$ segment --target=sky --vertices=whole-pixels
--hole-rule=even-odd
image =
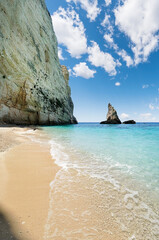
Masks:
[[[107,106],[109,102],[113,105],[122,121],[130,119],[133,119],[139,122],[159,122],[159,13],[159,0],[60,0],[56,1],[52,0],[46,0],[46,4],[52,18],[53,26],[58,42],[58,52],[61,65],[67,66],[70,74],[70,78],[69,82],[71,89],[71,94],[74,104],[74,114],[79,122],[99,122],[106,119],[107,110]]]

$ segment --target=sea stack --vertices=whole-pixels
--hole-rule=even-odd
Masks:
[[[103,121],[99,124],[121,124],[121,122],[116,111],[113,106],[109,103],[108,106],[107,120],[105,121]]]
[[[124,121],[123,124],[135,124],[137,123],[133,120],[126,120],[128,121]]]
[[[73,103],[70,94],[71,93],[69,85],[68,86],[69,75],[66,67],[60,65],[58,57],[57,42],[55,34],[53,29],[51,17],[45,5],[45,0],[15,0],[11,2],[10,0],[2,0],[0,4],[1,9],[0,23],[0,123],[19,124],[49,125],[78,123],[73,115]]]

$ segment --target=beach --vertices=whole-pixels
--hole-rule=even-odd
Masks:
[[[152,159],[157,160],[158,152],[158,125],[140,125],[125,127],[124,125],[111,127],[98,124],[80,124],[73,126],[64,126],[44,127],[39,129],[29,128],[12,127],[0,128],[0,236],[0,240],[63,240],[67,239],[86,240],[139,240],[157,240],[159,233],[159,217],[157,173],[157,162],[150,160]],[[142,139],[149,135],[151,131],[153,139],[150,137],[145,140],[144,145]],[[146,179],[152,179],[149,184]],[[129,141],[126,139],[129,134]],[[147,163],[148,159],[151,163]],[[152,165],[155,164],[156,168]]]
[[[55,165],[53,159],[51,158],[49,146],[46,139],[39,134],[40,131],[26,128],[8,127],[2,128],[0,130],[0,138],[1,136],[0,145],[0,239],[6,240],[10,239],[19,240],[39,240],[43,239],[44,228],[48,213],[50,183],[54,178],[58,169],[57,165]],[[31,138],[37,139],[37,141],[32,141]]]
[[[63,233],[59,234],[56,229],[63,231],[65,228],[70,231],[72,238],[93,239],[96,234],[103,234],[93,229],[94,225],[103,224],[102,215],[102,211],[96,212],[97,209],[90,210],[95,217],[94,221],[89,212],[89,207],[91,207],[91,197],[92,193],[83,187],[87,184],[84,182],[88,180],[88,184],[95,184],[89,181],[89,179],[81,177],[79,184],[75,182],[71,184],[71,191],[75,193],[75,196],[72,195],[68,203],[65,194],[61,188],[65,181],[59,181],[59,193],[57,190],[52,200],[52,192],[53,188],[50,185],[54,183],[54,179],[60,167],[55,164],[50,153],[50,146],[48,143],[49,137],[40,130],[36,130],[27,128],[12,127],[0,128],[1,142],[0,165],[0,239],[7,240],[11,239],[16,240],[35,240],[50,239],[50,234],[52,239],[66,239]],[[110,211],[107,215],[109,231],[105,231],[104,236],[112,240],[118,235],[118,239],[123,239],[116,223],[111,221]],[[70,212],[65,211],[64,206],[66,206],[72,212],[79,217],[77,221],[75,216],[70,217]],[[80,226],[81,228],[89,229],[86,235],[81,231],[76,231]],[[76,170],[71,170],[70,180],[77,175]],[[77,192],[84,195],[80,198],[76,198]],[[50,227],[55,219],[56,227],[52,228]],[[49,215],[51,209],[54,209],[54,215]],[[96,203],[98,206],[98,198]],[[68,186],[68,192],[70,189]],[[66,178],[68,177],[66,173]]]
[[[126,0],[120,1],[104,0],[64,0],[60,1],[46,0],[0,0],[0,133],[0,240],[159,240],[159,78],[159,69],[158,65],[159,55],[159,0]]]

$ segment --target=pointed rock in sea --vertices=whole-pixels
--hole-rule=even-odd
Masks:
[[[116,111],[113,106],[109,103],[108,106],[107,120],[105,121],[103,121],[99,124],[121,124],[121,122]]]

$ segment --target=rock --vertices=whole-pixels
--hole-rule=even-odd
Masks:
[[[67,67],[63,65],[61,65],[61,67],[64,79],[66,83],[69,94],[70,96],[71,94],[71,90],[69,86],[69,73]]]
[[[135,124],[137,123],[133,120],[126,120],[128,121],[124,121],[123,124]]]
[[[0,23],[0,29],[0,123],[23,124],[42,124],[46,125],[61,124],[78,123],[73,115],[73,103],[70,95],[71,93],[69,85],[68,86],[69,75],[66,67],[62,66],[62,70],[59,62],[56,37],[54,32],[50,15],[46,7],[44,0],[14,0],[11,5],[10,0],[0,0]]]
[[[66,82],[67,84],[69,80],[69,73],[67,67],[63,65],[61,65],[62,72],[65,80]]]
[[[105,121],[103,121],[99,124],[121,124],[121,122],[118,116],[116,111],[110,103],[109,102],[108,107],[107,120]]]

